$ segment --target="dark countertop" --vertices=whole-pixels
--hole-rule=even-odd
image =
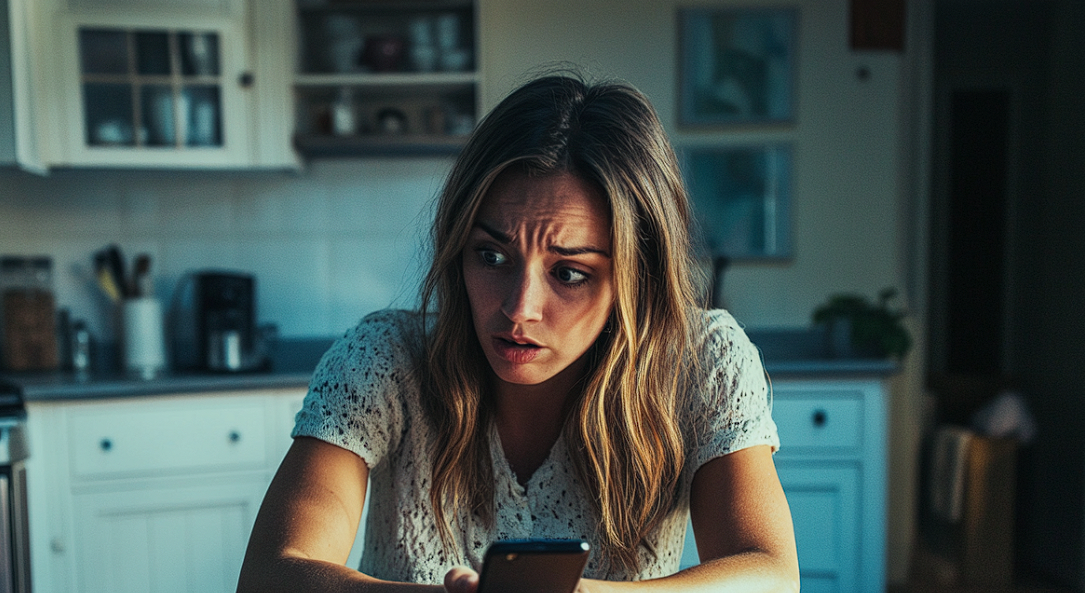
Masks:
[[[97,374],[81,377],[69,372],[7,374],[0,377],[0,392],[13,390],[20,393],[26,402],[132,397],[168,394],[276,389],[283,388],[306,388],[320,358],[333,342],[333,338],[313,338],[309,339],[282,339],[276,348],[270,370],[259,372],[234,373],[178,372],[147,380],[130,378],[117,373]],[[749,337],[761,349],[766,370],[772,379],[805,378],[839,378],[884,377],[899,371],[898,363],[890,359],[832,357],[826,353],[820,332],[801,330],[748,330]]]
[[[71,372],[11,373],[0,376],[0,391],[13,390],[20,392],[25,402],[63,400],[96,399],[187,393],[257,390],[287,388],[306,388],[320,358],[333,342],[333,338],[314,338],[310,339],[282,339],[276,347],[269,369],[264,371],[236,373],[187,371],[171,373],[147,380],[128,377],[115,371],[79,376]]]

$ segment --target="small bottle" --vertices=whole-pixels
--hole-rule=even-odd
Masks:
[[[335,135],[340,136],[345,136],[354,135],[356,128],[352,91],[348,88],[341,88],[337,99],[332,106],[332,128]]]
[[[71,329],[71,342],[70,346],[71,356],[71,365],[73,372],[80,376],[85,375],[91,370],[91,356],[92,340],[85,321],[81,320],[77,320],[73,322]]]

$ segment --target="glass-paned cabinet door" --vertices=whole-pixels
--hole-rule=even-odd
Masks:
[[[222,147],[224,143],[221,54],[220,33],[213,31],[95,27],[79,27],[78,38],[81,96],[85,126],[84,132],[86,146],[95,148],[180,149]]]

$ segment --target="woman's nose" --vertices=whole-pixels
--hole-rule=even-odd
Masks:
[[[542,316],[543,302],[545,295],[545,282],[529,271],[524,269],[510,283],[502,307],[503,312],[512,322],[521,323],[540,320]]]

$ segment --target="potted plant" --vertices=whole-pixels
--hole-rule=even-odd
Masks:
[[[830,350],[834,356],[842,358],[861,357],[893,357],[901,360],[911,347],[911,338],[902,320],[908,314],[901,309],[891,307],[890,302],[898,294],[895,288],[885,288],[879,293],[878,302],[872,303],[864,296],[853,294],[838,294],[830,296],[827,302],[817,307],[812,314],[813,323],[825,326],[830,343]]]

